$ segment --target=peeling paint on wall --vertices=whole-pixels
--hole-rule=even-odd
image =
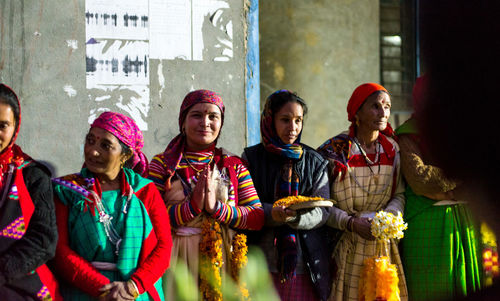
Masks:
[[[112,111],[124,113],[131,116],[135,121],[140,129],[144,131],[148,129],[147,118],[150,108],[149,101],[150,97],[149,92],[149,88],[146,86],[124,86],[102,85],[88,90],[89,94],[88,95],[89,99],[96,102],[96,107],[90,110],[90,115],[88,119],[89,123],[92,123],[95,118],[101,113],[107,111]]]
[[[275,62],[274,65],[274,77],[277,82],[283,82],[285,75],[285,70],[283,66],[277,62]]]
[[[63,89],[69,97],[75,97],[77,95],[77,91],[70,85],[68,84],[63,87]]]
[[[161,61],[160,62],[158,65],[158,72],[157,70],[158,82],[160,87],[159,94],[159,98],[161,98],[162,93],[165,87],[165,78],[163,74],[163,65]]]
[[[69,39],[70,40],[66,40],[67,44],[67,46],[73,50],[79,49],[78,48],[78,42],[77,40],[73,40]]]
[[[108,59],[108,70],[113,67],[106,55],[115,49],[126,52],[128,46],[121,47],[123,43],[138,41],[148,45],[144,51],[148,56],[151,48],[148,26],[147,35],[135,40],[128,29],[126,36],[116,31],[105,37],[103,31],[87,31],[87,0],[59,1],[25,1],[7,0],[0,15],[4,17],[1,22],[4,30],[0,47],[0,78],[16,90],[26,105],[25,115],[29,117],[23,123],[23,133],[18,139],[27,152],[35,157],[48,161],[55,167],[54,177],[74,172],[81,167],[83,150],[82,143],[90,122],[103,111],[110,110],[126,114],[136,120],[144,132],[145,146],[143,150],[149,158],[164,149],[170,140],[178,134],[178,108],[183,98],[190,90],[204,88],[212,89],[222,95],[228,110],[219,143],[233,153],[240,153],[246,143],[246,98],[245,62],[246,49],[244,45],[246,17],[244,10],[244,1],[220,0],[223,10],[219,12],[211,11],[200,18],[203,47],[202,52],[203,61],[147,59],[149,80],[140,85],[113,82],[113,71],[107,84],[86,86],[86,65],[87,43],[91,38],[100,43],[98,53],[104,69]],[[108,4],[122,11],[144,3],[148,6],[153,2],[173,2],[168,0],[93,0],[103,6]],[[104,26],[104,19],[109,23],[113,14],[102,10],[91,10],[89,14],[89,27],[93,20]],[[128,21],[142,25],[142,17],[148,16],[136,10],[128,15]],[[228,46],[219,42],[218,38],[232,40],[232,48],[224,51]],[[234,51],[228,61],[213,61],[218,56],[230,56],[228,50]],[[210,0],[182,0],[195,6]],[[124,26],[126,12],[116,17]],[[119,61],[118,70],[122,70],[123,55]],[[48,133],[51,139],[38,139]],[[45,120],[57,118],[57,124]],[[40,102],[40,95],[50,95]],[[257,82],[247,86],[259,87]],[[170,43],[168,47],[176,47],[176,43]],[[216,24],[224,24],[219,29]],[[218,43],[222,48],[214,48]],[[258,66],[258,58],[253,60]],[[251,79],[256,78],[253,71]],[[214,77],[214,69],[218,75]]]

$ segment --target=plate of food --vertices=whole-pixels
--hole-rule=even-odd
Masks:
[[[288,209],[295,210],[311,208],[318,207],[332,207],[335,202],[334,200],[326,199],[319,197],[312,197],[302,196],[290,196],[277,200],[272,206],[275,207],[283,206]]]

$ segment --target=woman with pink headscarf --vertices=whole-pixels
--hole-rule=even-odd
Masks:
[[[393,138],[393,131],[388,121],[390,115],[391,101],[389,94],[383,86],[373,83],[365,83],[355,89],[347,105],[348,120],[352,123],[349,130],[326,141],[318,150],[323,156],[329,160],[331,196],[338,203],[332,208],[327,225],[343,231],[333,253],[336,269],[330,300],[358,300],[359,281],[364,260],[376,255],[376,242],[370,231],[372,218],[377,211],[383,210],[394,214],[403,213],[405,203],[404,188],[400,172],[399,146]],[[391,262],[397,265],[401,300],[407,300],[406,284],[396,241],[391,240],[390,247]]]
[[[252,179],[247,169],[239,157],[216,145],[224,119],[225,108],[221,97],[214,92],[207,90],[197,90],[187,94],[182,102],[179,114],[179,134],[173,138],[163,153],[156,155],[150,165],[149,178],[153,180],[164,197],[170,217],[173,237],[172,264],[164,279],[164,288],[166,292],[166,299],[173,300],[178,298],[173,277],[180,274],[183,269],[188,268],[183,272],[191,274],[200,288],[199,292],[193,292],[191,298],[197,298],[199,294],[203,300],[222,299],[220,283],[218,285],[216,279],[220,279],[224,270],[236,280],[239,271],[234,259],[241,258],[241,247],[246,248],[245,244],[235,232],[240,229],[259,230],[264,224],[264,214],[261,203],[254,187]],[[177,285],[188,285],[184,282]],[[202,261],[202,257],[209,261]]]
[[[133,120],[122,114],[111,112],[104,112],[95,120],[85,138],[84,152],[85,164],[80,172],[52,180],[54,185],[59,240],[56,251],[55,265],[58,272],[65,281],[61,288],[61,293],[66,300],[164,300],[160,277],[168,267],[171,249],[170,225],[168,215],[160,194],[152,182],[142,177],[147,171],[147,160],[141,150],[143,146],[143,138],[142,133]]]

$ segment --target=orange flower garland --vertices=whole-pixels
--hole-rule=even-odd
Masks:
[[[359,288],[359,300],[363,300],[370,301],[375,300],[396,301],[400,301],[398,284],[399,282],[396,265],[390,263],[389,252],[390,239],[400,239],[404,236],[403,231],[407,229],[407,225],[404,221],[400,212],[396,217],[391,213],[380,211],[375,214],[371,224],[371,233],[376,239],[376,253],[374,257],[365,259],[360,279]]]
[[[360,282],[359,290],[360,300],[372,301],[377,300],[396,301],[400,300],[399,295],[398,280],[397,270],[395,265],[390,263],[389,259],[386,255],[381,257],[373,257],[365,259]]]
[[[222,301],[221,284],[221,268],[223,263],[222,252],[222,235],[219,223],[210,218],[205,218],[202,225],[202,239],[200,243],[200,289],[203,300],[216,301]]]
[[[221,289],[222,281],[221,273],[223,264],[222,239],[222,233],[220,224],[212,218],[205,217],[202,226],[202,239],[200,243],[200,289],[203,300],[210,300],[219,301],[223,300]],[[236,234],[232,241],[232,250],[230,255],[231,265],[231,276],[235,282],[239,285],[242,300],[249,300],[249,293],[244,283],[239,283],[239,272],[247,263],[247,256],[248,248],[246,244],[246,236],[243,234]]]
[[[238,284],[241,295],[241,300],[249,300],[249,293],[246,287],[245,283],[241,283],[239,280],[239,274],[242,268],[246,265],[248,261],[247,256],[248,248],[246,243],[247,239],[246,235],[242,234],[236,234],[232,242],[231,267],[231,276],[236,283]]]

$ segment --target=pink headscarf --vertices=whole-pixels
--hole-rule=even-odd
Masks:
[[[179,128],[180,134],[173,138],[166,148],[163,155],[165,164],[166,178],[165,186],[166,190],[170,190],[170,181],[175,172],[175,170],[182,157],[182,153],[184,150],[186,143],[185,136],[182,132],[182,127],[189,109],[194,105],[200,103],[210,103],[216,105],[221,110],[221,128],[223,124],[225,108],[221,97],[214,92],[209,90],[195,90],[186,95],[181,105],[179,115]]]
[[[112,134],[131,149],[133,153],[132,158],[128,160],[131,162],[130,167],[139,174],[143,176],[148,172],[148,161],[142,150],[144,143],[142,131],[138,127],[132,118],[116,112],[104,112],[92,123],[91,128],[97,127],[106,130]]]
[[[374,83],[366,83],[359,86],[354,90],[350,99],[347,106],[348,119],[351,123],[350,130],[350,134],[354,134],[355,122],[355,116],[359,109],[369,96],[378,91],[388,92],[384,87],[378,84]],[[392,137],[394,134],[394,132],[390,124],[391,123],[387,123],[387,128],[381,132],[387,136]]]

